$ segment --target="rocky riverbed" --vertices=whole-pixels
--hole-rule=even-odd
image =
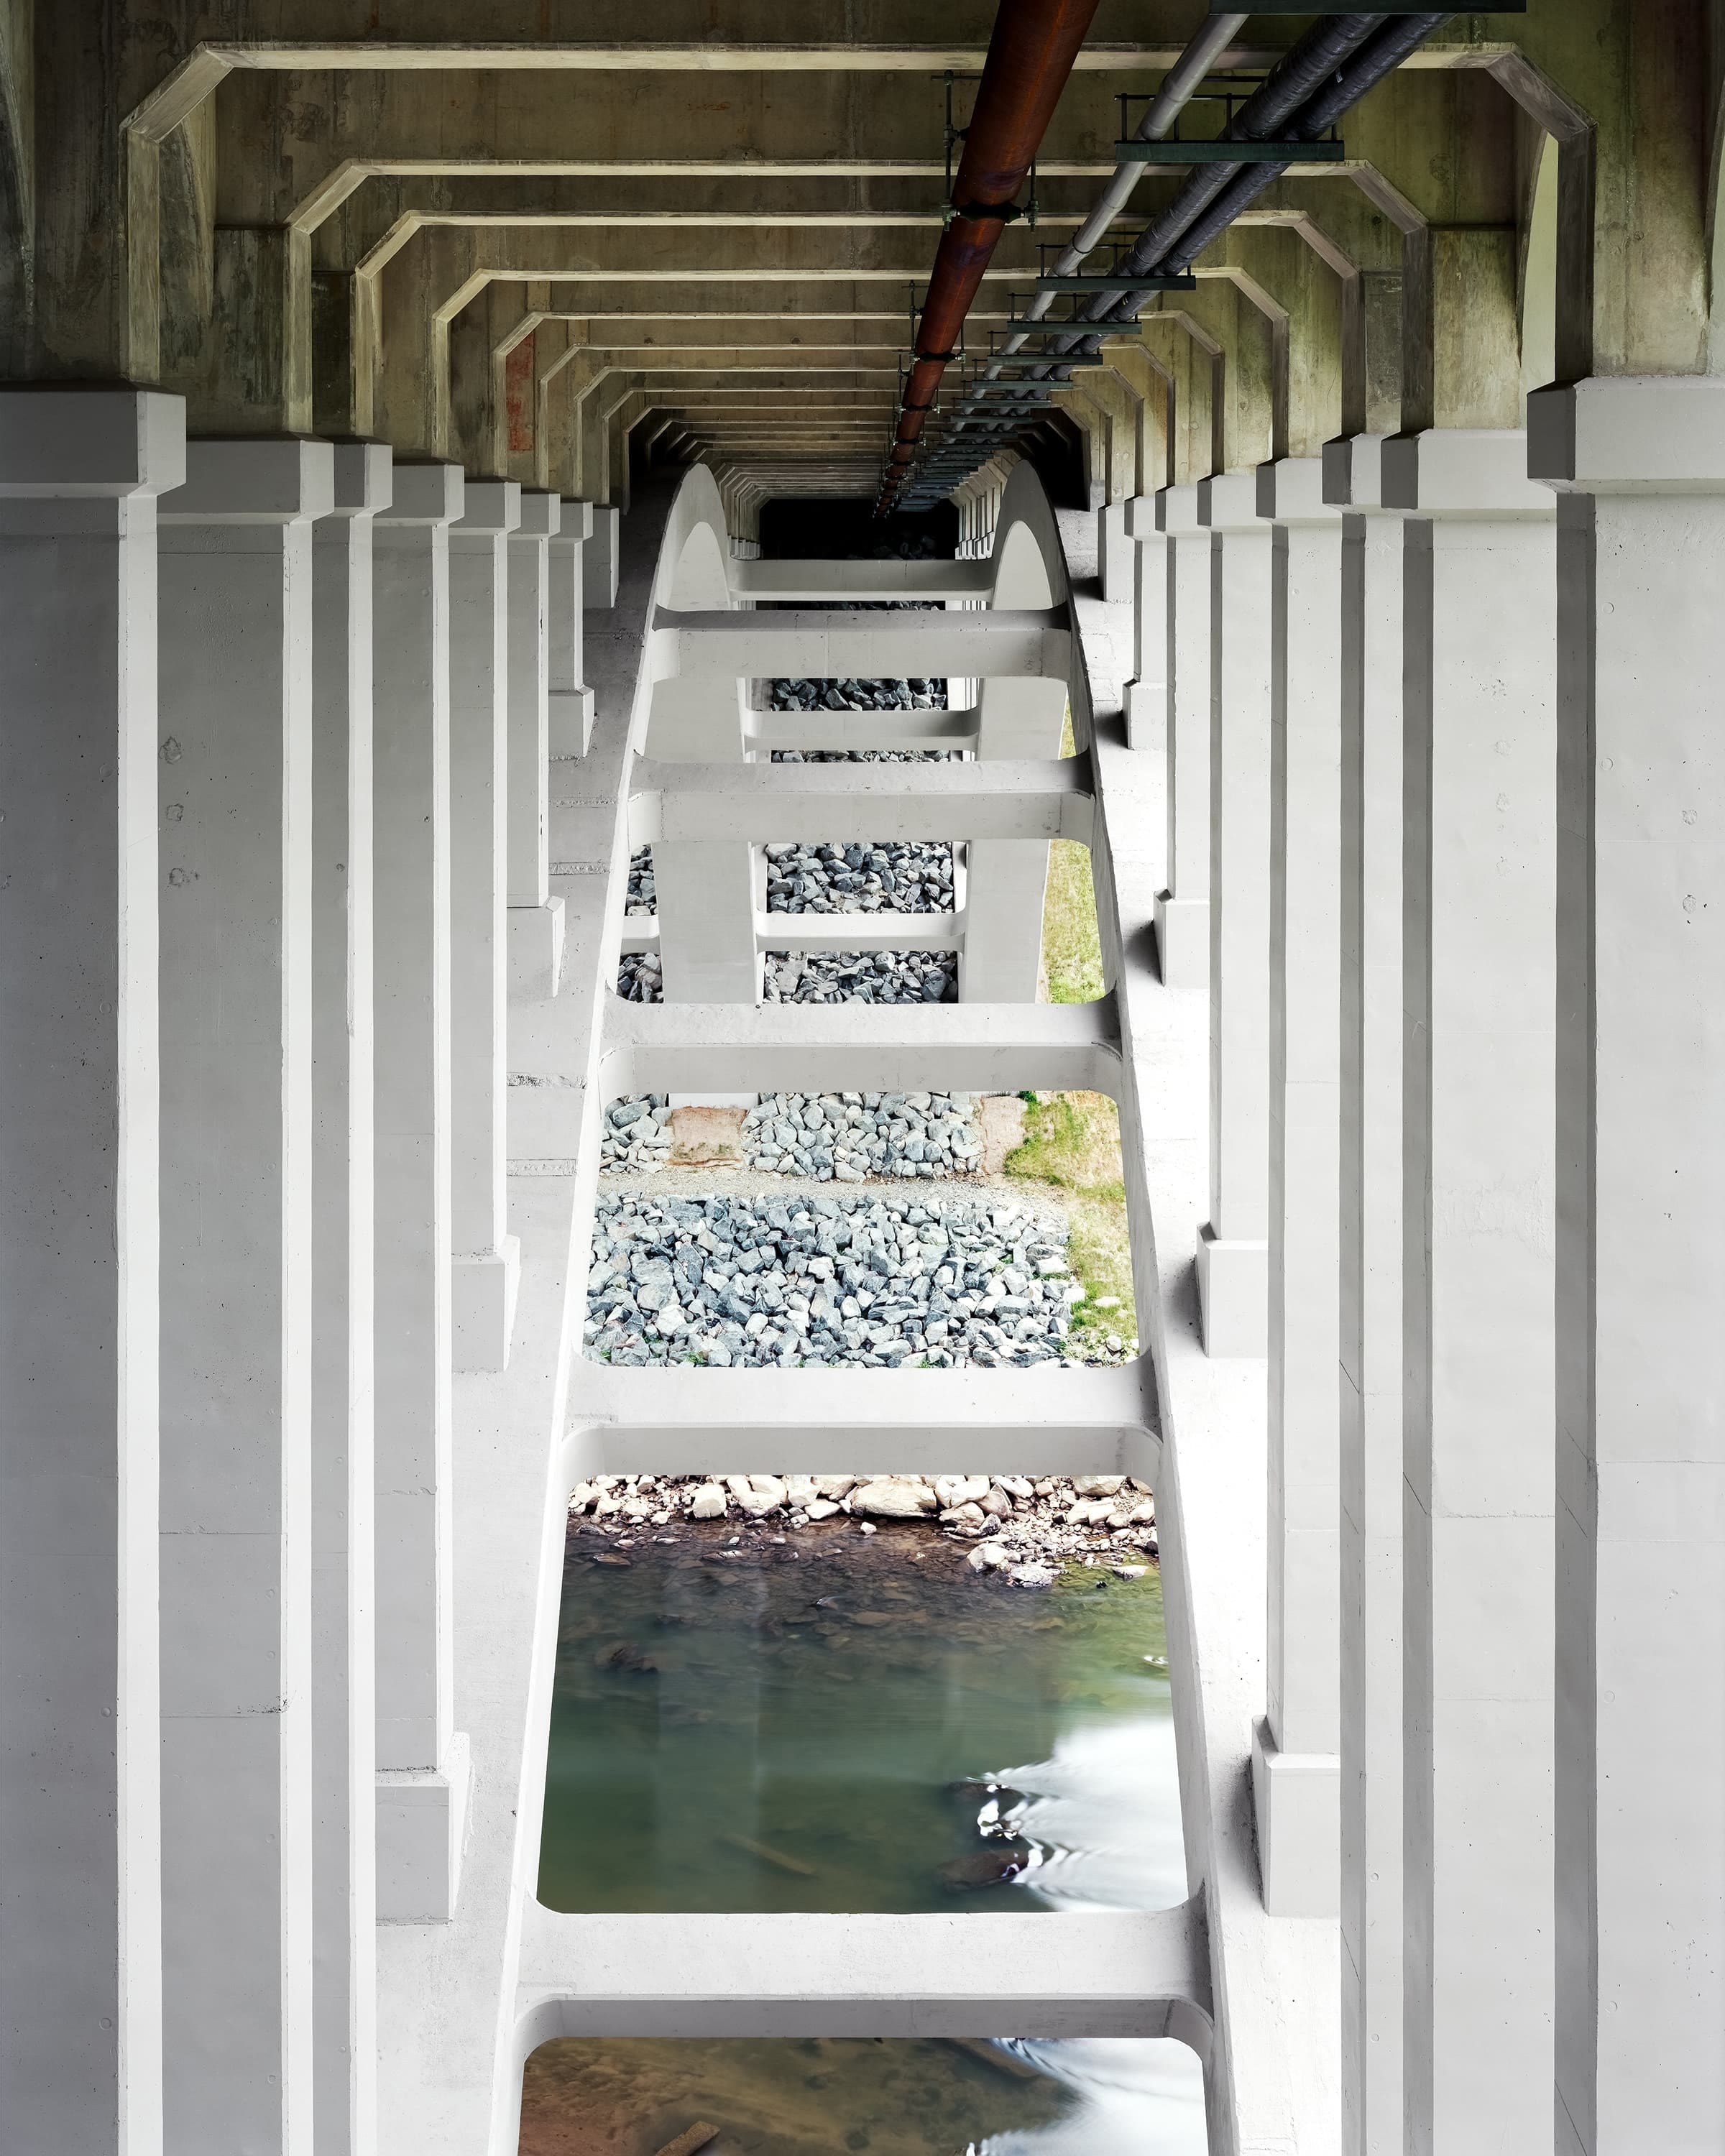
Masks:
[[[806,1179],[855,1181],[868,1179],[942,1180],[978,1173],[984,1154],[975,1096],[963,1094],[855,1092],[839,1095],[776,1094],[764,1096],[744,1116],[742,1130],[743,1163],[749,1168]],[[613,1172],[654,1171],[670,1165],[673,1141],[669,1096],[649,1094],[614,1100],[607,1107],[601,1154],[603,1166]]]
[[[873,1538],[884,1527],[892,1530],[876,1561],[922,1561],[942,1553],[951,1565],[1027,1588],[1050,1585],[1065,1566],[1104,1566],[1132,1578],[1158,1556],[1155,1501],[1147,1481],[1119,1476],[1034,1477],[1006,1476],[601,1476],[578,1484],[569,1497],[570,1534],[584,1533],[624,1557],[639,1543],[715,1539],[742,1556],[792,1534],[824,1545],[832,1535]]]
[[[1115,1334],[1085,1336],[1082,1356],[1069,1353],[1070,1310],[1085,1294],[1068,1270],[1065,1223],[1056,1213],[991,1192],[985,1197],[891,1194],[651,1197],[602,1190],[597,1202],[584,1338],[589,1358],[639,1366],[679,1363],[789,1368],[811,1364],[948,1368],[1125,1360],[1137,1348]],[[835,1144],[834,1176],[850,1165]]]

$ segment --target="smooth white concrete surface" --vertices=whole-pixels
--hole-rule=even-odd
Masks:
[[[1558,2149],[1579,2156],[1625,2156],[1649,2140],[1685,2153],[1725,2146],[1725,1849],[1718,1828],[1725,1737],[1713,1691],[1725,1645],[1725,1347],[1720,1229],[1725,1209],[1720,1123],[1719,594],[1725,567],[1725,388],[1717,381],[1625,378],[1538,392],[1529,401],[1529,471],[1558,489],[1558,863],[1556,2033]]]
[[[1412,2148],[1553,2146],[1553,1333],[1556,737],[1554,497],[1527,479],[1522,436],[1451,432],[1389,439],[1381,452],[1385,504],[1417,512],[1405,524],[1405,1209],[1404,1219],[1406,2138]]]
[[[1156,937],[1163,983],[1174,989],[1202,989],[1208,983],[1209,947],[1211,642],[1210,534],[1198,519],[1196,485],[1163,489],[1157,496],[1157,519],[1170,550],[1169,597],[1166,883],[1156,899]]]
[[[1403,876],[1403,537],[1399,517],[1381,510],[1381,435],[1353,436],[1325,446],[1326,495],[1343,514],[1341,687],[1341,998],[1339,1354],[1342,1949],[1342,2076],[1345,2156],[1394,2156],[1402,2149],[1402,876]]]
[[[507,1235],[505,1201],[505,1034],[508,981],[506,905],[508,863],[507,768],[511,714],[509,536],[520,527],[521,490],[513,481],[465,482],[463,514],[449,530],[450,776],[450,943],[452,1342],[455,1368],[501,1368],[507,1358],[518,1279],[519,1252]]]
[[[678,612],[662,606],[655,615],[652,639],[655,676],[724,678],[882,676],[1030,677],[1065,683],[1071,665],[1071,638],[1052,609],[1000,609],[879,613],[859,611]]]
[[[373,1297],[372,719],[372,516],[391,499],[391,456],[383,445],[344,444],[334,447],[334,510],[314,527],[312,620],[312,1360],[311,1363],[314,2142],[333,2156],[367,2156],[376,2143],[375,1640]]]
[[[1338,1991],[1336,1927],[1318,1918],[1270,1918],[1262,1905],[1249,1789],[1252,1722],[1263,1702],[1266,1487],[1264,1363],[1214,1359],[1204,1353],[1194,1270],[1188,1260],[1206,1207],[1207,1003],[1198,994],[1168,993],[1146,962],[1159,848],[1149,811],[1158,795],[1153,762],[1125,750],[1099,701],[1094,763],[1104,832],[1097,850],[1105,946],[1117,938],[1122,1086],[1133,1110],[1122,1122],[1130,1161],[1127,1189],[1134,1250],[1181,1253],[1158,1267],[1139,1317],[1155,1373],[1162,1449],[1156,1476],[1171,1664],[1190,1675],[1174,1691],[1189,1877],[1204,1881],[1215,2016],[1205,2075],[1214,2147],[1245,2150],[1332,2149],[1339,2138],[1336,2012]],[[1076,604],[1089,674],[1105,681],[1121,619],[1079,587]],[[1060,527],[1074,563],[1086,519],[1063,511]]]
[[[1322,500],[1320,459],[1284,459],[1258,470],[1259,508],[1274,528],[1270,819],[1270,1209],[1268,1688],[1266,1726],[1254,1763],[1266,1905],[1275,1914],[1335,1916],[1339,1897],[1339,1508],[1338,1371],[1340,949],[1341,515]]]
[[[591,521],[581,553],[583,602],[587,609],[608,611],[615,607],[619,589],[619,510],[603,504],[583,504],[590,511]]]
[[[560,501],[558,525],[548,542],[547,597],[547,721],[550,756],[555,759],[584,757],[590,742],[593,717],[593,695],[585,679],[583,631],[586,600],[583,568],[585,544],[593,531],[593,506],[583,501],[563,496]]]
[[[162,1079],[161,1584],[164,2143],[177,2152],[300,2151],[308,2145],[312,2098],[312,521],[333,506],[333,451],[326,443],[241,440],[189,444],[185,485],[162,497],[159,545]]]
[[[33,388],[0,392],[0,647],[6,654],[5,726],[0,728],[0,864],[6,897],[0,919],[0,1151],[5,1292],[0,1301],[0,1872],[7,1884],[0,1937],[0,2073],[8,2133],[22,2148],[74,2147],[109,2156],[159,2156],[162,2148],[160,1755],[157,1625],[158,1190],[157,498],[185,477],[183,401],[146,391]]]
[[[1050,1928],[1039,1914],[989,1917],[989,1953],[978,1956],[971,1914],[809,1916],[790,1928],[775,1916],[572,1916],[531,1906],[524,1925],[521,1978],[522,2054],[555,2035],[803,2035],[872,2037],[1099,2035],[1207,2036],[1211,1999],[1203,1912],[1189,1903],[1157,1912],[1075,1912]]]
[[[755,850],[745,839],[655,839],[654,864],[664,995],[667,1003],[755,1004],[760,998],[761,963],[757,951]]]
[[[1103,600],[1112,604],[1130,605],[1135,601],[1133,550],[1127,536],[1128,501],[1123,500],[1106,505],[1096,512],[1098,548],[1098,575]]]
[[[1168,540],[1157,526],[1155,497],[1141,495],[1126,504],[1126,532],[1137,550],[1132,568],[1135,634],[1132,675],[1122,685],[1122,705],[1127,747],[1166,754],[1168,680],[1169,548]]]
[[[374,967],[377,1216],[390,1224],[377,1243],[376,1275],[377,1639],[379,1917],[384,1922],[447,1920],[456,1897],[465,1798],[465,1756],[456,1745],[453,1696],[449,1001],[449,525],[463,513],[463,475],[458,465],[397,464],[391,505],[374,519]],[[416,1867],[411,1861],[424,1845],[401,1833],[400,1791],[406,1785],[442,1821],[434,1861]]]
[[[1270,842],[1273,536],[1258,513],[1256,475],[1235,472],[1198,482],[1198,515],[1211,535],[1209,1003],[1210,1006],[1209,1214],[1199,1240],[1197,1278],[1207,1352],[1214,1356],[1263,1355],[1266,1349],[1269,1322]]]
[[[507,983],[511,995],[548,995],[556,992],[562,932],[562,906],[552,906],[548,882],[550,742],[550,547],[559,525],[561,502],[552,493],[526,489],[521,497],[521,522],[507,542],[507,666],[508,732],[506,768],[508,884]]]

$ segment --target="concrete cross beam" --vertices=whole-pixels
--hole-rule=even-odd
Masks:
[[[661,607],[654,617],[655,675],[734,678],[875,678],[884,675],[978,678],[1004,675],[1065,680],[1071,670],[1072,644],[1061,609],[907,614],[886,619],[874,613],[682,613]]]
[[[747,763],[655,765],[642,759],[637,767],[642,782],[630,798],[631,844],[740,839],[766,844],[793,834],[834,828],[835,819],[847,819],[875,839],[910,841],[1070,838],[1087,844],[1091,836],[1093,800],[1076,759],[1054,762],[1007,762],[783,767]]]
[[[836,2036],[1177,2035],[1204,2049],[1211,2010],[1204,1914],[1198,1901],[1152,1913],[1081,1912],[1052,1924],[1038,1914],[990,1918],[991,1953],[978,1957],[972,1922],[925,1914],[798,1917],[793,1941],[773,1916],[569,1916],[530,1905],[526,1915],[518,2010],[529,2046],[562,2035],[833,2035]]]

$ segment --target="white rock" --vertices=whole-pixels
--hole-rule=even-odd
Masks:
[[[971,1568],[978,1572],[1002,1568],[1010,1565],[1010,1555],[996,1542],[985,1542],[979,1544],[968,1553],[967,1563]]]
[[[599,1493],[593,1483],[584,1481],[577,1486],[571,1494],[568,1508],[572,1513],[584,1513],[595,1502]]]
[[[705,1520],[724,1517],[727,1510],[727,1496],[726,1490],[718,1484],[710,1482],[697,1488],[690,1507],[691,1517]]]
[[[855,1486],[858,1478],[849,1475],[825,1475],[812,1477],[814,1486],[821,1498],[835,1502],[844,1497]]]
[[[985,1476],[942,1476],[937,1479],[935,1489],[942,1506],[948,1508],[979,1502],[988,1492],[990,1479]]]
[[[837,1503],[826,1499],[816,1498],[808,1502],[804,1508],[808,1520],[811,1522],[819,1522],[837,1514],[841,1509]]]
[[[1074,1487],[1080,1497],[1114,1496],[1125,1486],[1126,1478],[1122,1476],[1087,1476],[1076,1478]]]
[[[895,1477],[874,1480],[850,1495],[851,1511],[887,1518],[913,1518],[936,1510],[939,1502],[934,1492],[921,1482]]]

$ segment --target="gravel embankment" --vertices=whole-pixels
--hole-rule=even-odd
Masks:
[[[954,1543],[971,1569],[1000,1572],[1018,1585],[1047,1586],[1062,1563],[1111,1562],[1129,1574],[1158,1554],[1154,1499],[1146,1481],[1117,1476],[1034,1478],[1008,1476],[603,1476],[578,1485],[569,1499],[571,1528],[605,1537],[614,1550],[628,1550],[638,1539],[677,1540],[677,1530],[697,1522],[734,1526],[738,1543],[802,1531],[829,1533],[853,1521],[865,1537],[886,1522]]]
[[[991,1191],[986,1197],[879,1195],[676,1198],[602,1191],[597,1202],[584,1338],[589,1358],[639,1366],[677,1363],[791,1368],[810,1364],[943,1368],[1076,1363],[1066,1352],[1070,1306],[1084,1292],[1068,1271],[1064,1227],[1040,1211]],[[1114,1334],[1086,1347],[1086,1360],[1124,1360],[1125,1344]]]

